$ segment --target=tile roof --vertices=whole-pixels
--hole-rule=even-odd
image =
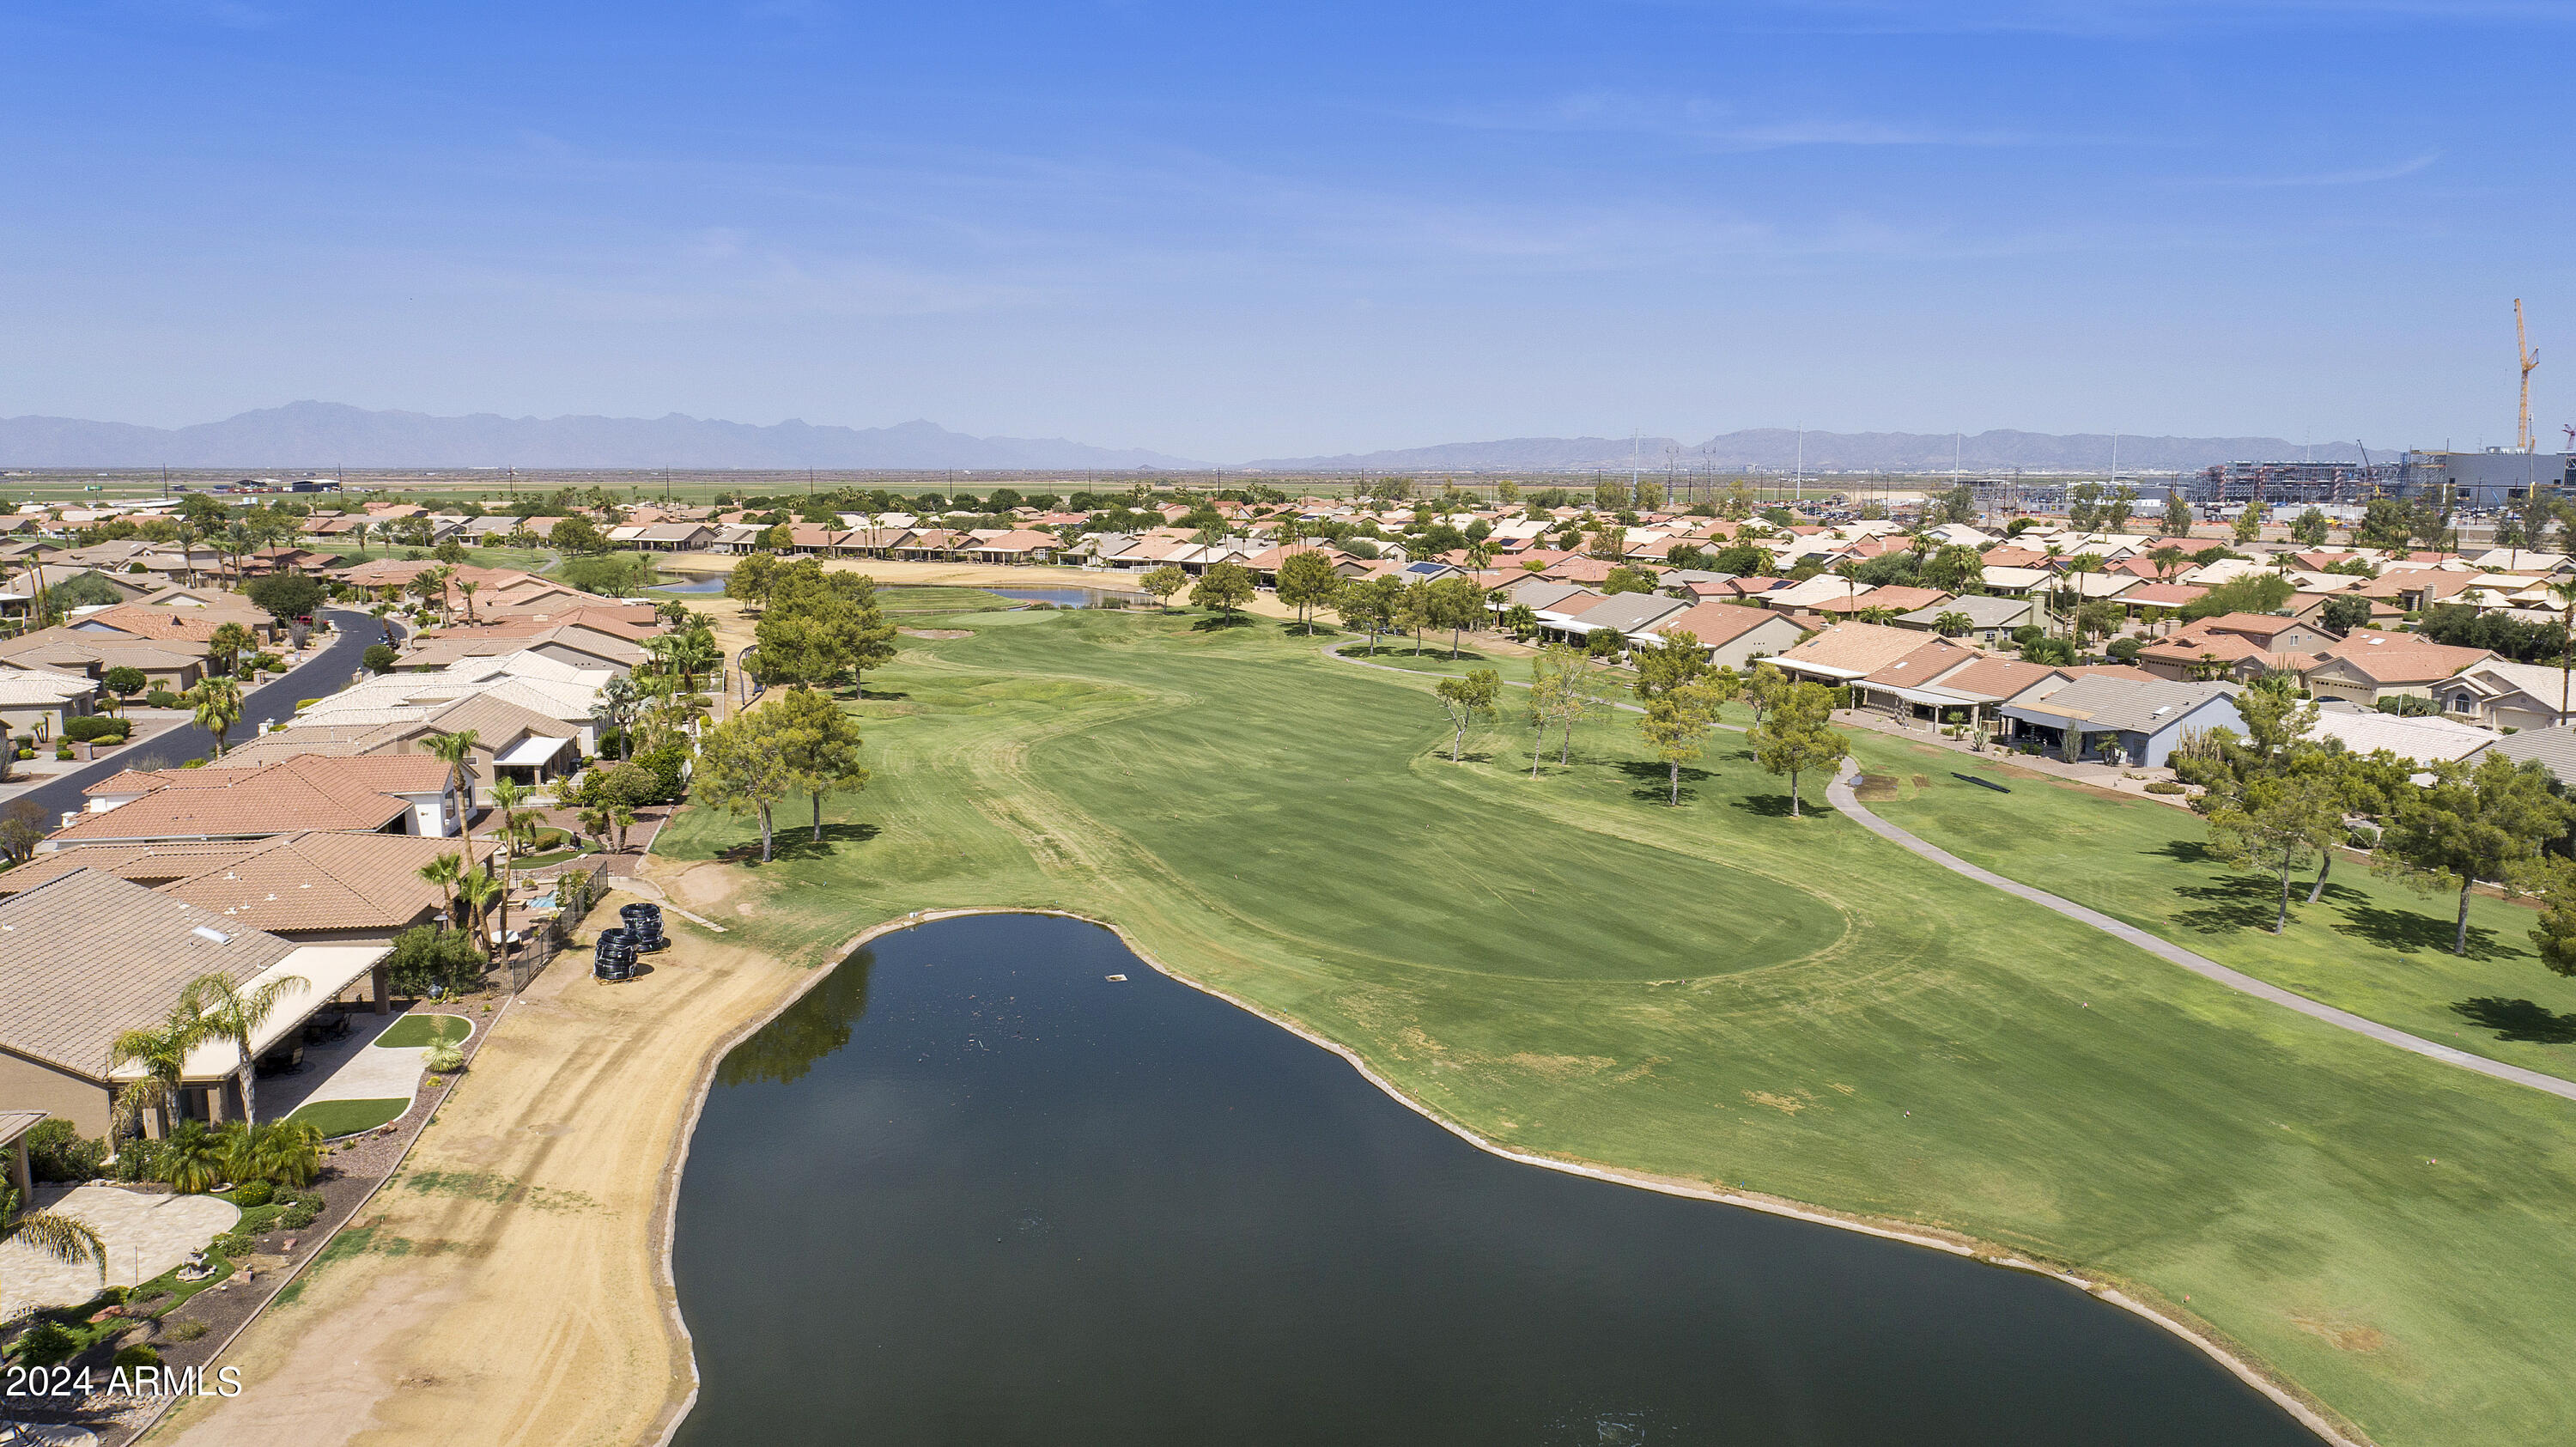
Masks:
[[[1921,631],[1866,623],[1837,623],[1779,656],[1782,664],[1807,664],[1839,676],[1860,677],[1926,646]]]
[[[2576,723],[2506,735],[2487,746],[2487,750],[2518,763],[2536,761],[2562,782],[2576,781]]]
[[[89,844],[44,854],[0,875],[0,894],[18,893],[83,868],[111,874],[206,909],[247,927],[275,932],[404,927],[444,904],[443,892],[420,877],[418,871],[443,855],[462,854],[469,865],[481,864],[493,846],[459,839],[376,833],[301,831],[253,841]]]
[[[2318,666],[2339,662],[2378,684],[2398,684],[2439,681],[2453,676],[2493,656],[2488,650],[2435,644],[2414,639],[2412,635],[2396,635],[2407,642],[2381,641],[2388,636],[2366,638],[2358,634],[2318,654]]]
[[[1715,649],[1769,623],[1785,621],[1784,616],[1774,610],[1734,603],[1709,601],[1699,603],[1652,624],[1651,631],[1661,634],[1683,631],[1691,632],[1701,644]]]
[[[218,972],[239,984],[277,963],[296,948],[292,943],[102,871],[78,870],[0,900],[0,1046],[97,1080],[107,1077],[113,1039],[126,1030],[150,1025],[170,1012],[182,988],[201,975]]]
[[[2089,731],[2158,732],[2216,697],[2232,697],[2236,691],[2232,686],[2214,682],[2190,683],[2167,680],[2095,676],[2081,677],[2037,703],[2017,706],[2082,722]]]
[[[88,813],[48,838],[58,846],[97,841],[244,837],[308,830],[377,830],[395,821],[411,806],[396,793],[432,793],[443,789],[448,767],[434,757],[395,755],[340,757],[305,755],[268,764],[145,772],[126,770],[83,791],[92,795],[117,795],[142,790],[142,796],[101,813]]]

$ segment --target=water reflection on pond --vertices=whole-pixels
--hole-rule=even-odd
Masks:
[[[681,1447],[793,1444],[1286,1444],[1925,1443],[2313,1445],[2292,1419],[2180,1341],[2066,1286],[1834,1229],[1572,1177],[1484,1154],[1386,1097],[1330,1053],[1145,967],[1110,932],[1064,918],[994,916],[945,921],[879,939],[725,1059],[698,1126],[681,1193],[674,1267],[704,1382]]]

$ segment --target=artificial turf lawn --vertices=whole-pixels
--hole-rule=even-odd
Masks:
[[[869,790],[828,802],[821,846],[786,811],[778,861],[751,873],[741,934],[807,961],[868,924],[923,907],[1052,905],[1117,922],[1167,965],[1340,1040],[1429,1107],[1517,1147],[1943,1227],[2124,1280],[2194,1315],[2388,1444],[2561,1439],[2572,1422],[2559,1344],[2576,1317],[2564,1284],[2576,1271],[2576,1106],[2358,1038],[2234,992],[1901,851],[1821,807],[1822,778],[1806,780],[1811,818],[1788,821],[1780,783],[1753,766],[1740,735],[1718,735],[1676,810],[1625,714],[1578,729],[1572,766],[1528,777],[1527,734],[1508,712],[1453,766],[1430,682],[1338,662],[1271,619],[1219,627],[1197,614],[1046,612],[961,615],[973,638],[916,641],[868,681]],[[738,857],[751,823],[691,808],[660,836],[660,854]]]
[[[401,1117],[413,1103],[409,1098],[385,1099],[334,1100],[310,1103],[291,1113],[288,1119],[308,1123],[320,1130],[327,1140],[373,1129]]]
[[[2269,932],[2278,904],[2278,879],[2235,871],[2205,848],[2206,831],[2198,817],[2151,801],[2119,798],[2025,770],[1875,738],[1864,751],[1863,766],[1904,779],[1896,800],[1871,804],[1873,812],[1978,865],[2096,909],[2274,984],[2444,1044],[2540,1071],[2576,1078],[2576,983],[2541,966],[2527,936],[2539,917],[2533,909],[2483,895],[2472,896],[2468,955],[2452,955],[2457,895],[2418,893],[2399,881],[2373,877],[2360,856],[2339,856],[2317,905],[2303,903],[2314,871],[2296,879],[2290,923],[2280,937]],[[1951,777],[1952,769],[1994,779],[2014,790],[2007,796]]]
[[[397,1020],[372,1042],[376,1046],[391,1048],[414,1048],[430,1046],[442,1037],[461,1044],[471,1033],[471,1024],[462,1017],[448,1014],[414,1013]]]

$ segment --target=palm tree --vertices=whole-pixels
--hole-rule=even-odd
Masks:
[[[1933,620],[1935,631],[1944,637],[1955,637],[1968,631],[1974,627],[1974,619],[1967,613],[1955,610],[1948,610],[1940,614]]]
[[[256,648],[257,639],[242,623],[227,621],[214,629],[209,640],[210,649],[224,660],[223,671],[228,674],[236,673],[242,652]]]
[[[432,863],[417,870],[418,877],[440,888],[442,892],[442,909],[447,925],[451,928],[455,927],[456,918],[454,905],[456,888],[464,875],[463,856],[457,852],[439,855]]]
[[[475,621],[472,598],[480,585],[472,580],[458,580],[456,587],[463,600],[468,624],[472,625]]]
[[[296,1187],[308,1186],[321,1172],[320,1129],[307,1121],[283,1121],[264,1124],[250,1123],[239,1129],[222,1132],[224,1169],[236,1181],[265,1180]]]
[[[308,982],[299,976],[285,976],[246,992],[226,974],[209,971],[189,983],[180,994],[182,1008],[194,1012],[208,1037],[232,1041],[240,1055],[239,1077],[245,1119],[255,1120],[253,1034],[264,1024],[282,996],[309,989]]]
[[[243,700],[240,686],[232,677],[209,677],[201,680],[185,697],[193,705],[195,722],[214,736],[217,759],[222,758],[225,732],[240,720],[243,710]]]
[[[497,936],[485,927],[485,920],[496,899],[505,893],[503,884],[486,870],[465,871],[456,882],[456,897],[468,910],[468,928],[483,946],[488,960],[496,959]]]
[[[668,665],[677,671],[685,687],[694,691],[697,676],[718,667],[723,655],[711,636],[703,630],[693,629],[686,633],[675,635],[676,641],[669,653]]]
[[[447,733],[432,734],[427,741],[430,752],[449,766],[450,776],[463,795],[465,812],[470,817],[474,804],[474,784],[475,778],[472,755],[479,742],[479,732],[473,728]]]
[[[140,1066],[144,1075],[117,1094],[111,1134],[138,1125],[143,1111],[152,1110],[165,1137],[169,1135],[172,1123],[171,1111],[182,1088],[188,1054],[209,1035],[204,1022],[182,999],[158,1026],[128,1029],[117,1036],[110,1047],[110,1066],[113,1070],[130,1064]]]
[[[0,1183],[0,1242],[19,1241],[39,1252],[69,1265],[86,1259],[105,1266],[104,1242],[92,1228],[74,1218],[49,1210],[26,1211],[17,1187]]]
[[[159,1172],[177,1192],[193,1194],[208,1191],[223,1181],[228,1175],[224,1135],[208,1129],[203,1123],[191,1119],[178,1121],[164,1141],[155,1163]]]
[[[239,586],[242,579],[242,560],[246,554],[256,549],[258,539],[246,522],[236,520],[227,527],[223,535],[223,541],[232,560],[232,573],[235,587]]]
[[[628,846],[628,831],[636,821],[636,815],[632,807],[623,803],[615,803],[608,806],[608,817],[615,830],[617,852],[624,853]]]

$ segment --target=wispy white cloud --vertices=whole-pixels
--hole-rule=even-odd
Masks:
[[[2261,189],[2277,188],[2334,187],[2368,184],[2398,179],[2424,171],[2440,159],[2442,153],[2435,149],[2401,162],[2383,166],[2276,175],[2250,175],[2186,178],[2175,184],[2228,188]]]

